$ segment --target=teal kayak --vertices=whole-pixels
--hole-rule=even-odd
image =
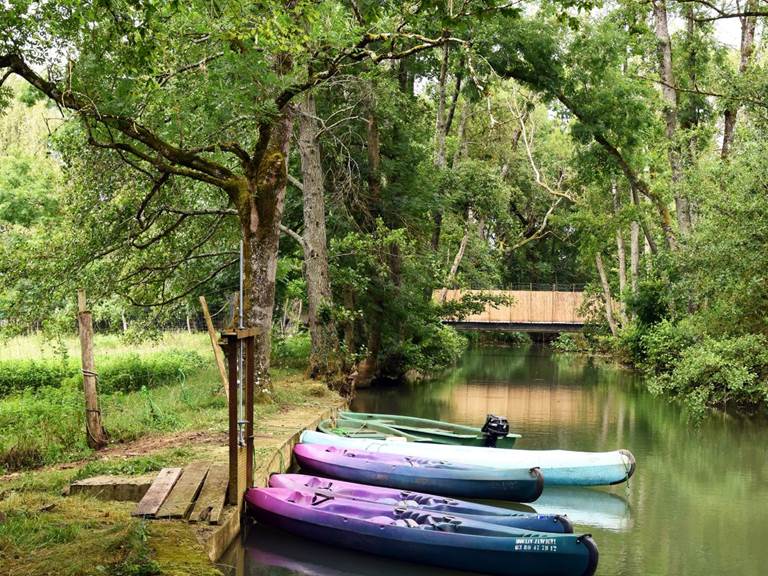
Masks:
[[[481,428],[421,418],[386,414],[362,413],[342,411],[335,421],[325,419],[318,427],[319,431],[345,437],[380,440],[384,440],[401,438],[407,441],[466,446],[485,446],[501,448],[512,448],[520,435],[509,432],[509,428],[505,419],[489,415],[485,425]]]
[[[628,480],[635,471],[635,458],[628,450],[617,450],[609,452],[582,452],[562,450],[499,450],[494,448],[431,444],[397,441],[387,441],[350,438],[313,431],[304,431],[301,436],[301,443],[316,444],[405,456],[439,459],[453,464],[508,469],[523,469],[540,468],[546,485],[595,486],[617,484]]]

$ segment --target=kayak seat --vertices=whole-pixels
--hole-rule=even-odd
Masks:
[[[395,519],[385,516],[377,516],[369,519],[370,522],[381,525],[398,526],[400,527],[417,528],[419,527],[419,523],[414,520],[410,519]]]

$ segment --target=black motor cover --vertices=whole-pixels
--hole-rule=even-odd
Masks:
[[[497,443],[497,439],[505,437],[509,434],[509,424],[506,417],[496,416],[492,414],[488,414],[485,423],[481,429],[481,431],[485,437],[485,445],[489,447],[495,447]]]

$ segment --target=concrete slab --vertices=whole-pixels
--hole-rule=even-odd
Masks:
[[[97,498],[102,500],[125,501],[137,502],[141,500],[149,488],[157,473],[151,473],[138,476],[125,476],[103,475],[85,479],[72,483],[69,488],[69,495],[77,494]]]

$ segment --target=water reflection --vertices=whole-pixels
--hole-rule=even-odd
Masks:
[[[515,432],[523,433],[520,448],[564,448],[576,450],[612,450],[621,446],[633,451],[639,465],[631,483],[599,490],[551,487],[527,509],[545,513],[567,513],[579,530],[592,532],[600,550],[600,576],[762,576],[768,572],[768,430],[765,422],[737,420],[729,417],[713,418],[698,427],[690,426],[680,408],[648,394],[637,375],[602,362],[571,356],[553,355],[543,348],[470,351],[461,365],[438,381],[361,391],[352,406],[358,411],[395,413],[480,424],[489,412],[507,415]],[[258,546],[249,542],[248,547],[272,553],[282,544],[282,563],[261,555],[241,560],[248,574],[447,574],[443,571],[332,549],[284,535],[269,535]],[[299,561],[303,564],[289,566],[285,561]]]
[[[532,505],[539,514],[566,514],[570,520],[574,523],[576,531],[588,531],[592,528],[598,528],[618,532],[628,531],[632,525],[629,502],[621,495],[594,489],[560,486],[547,487],[541,497]]]
[[[334,548],[297,537],[279,530],[254,525],[249,528],[245,538],[242,567],[236,576],[268,576],[291,575],[326,576],[392,576],[398,574],[406,574],[410,576],[468,576],[468,573],[414,564],[358,552]],[[233,566],[238,562],[235,557],[226,558],[228,565]]]

